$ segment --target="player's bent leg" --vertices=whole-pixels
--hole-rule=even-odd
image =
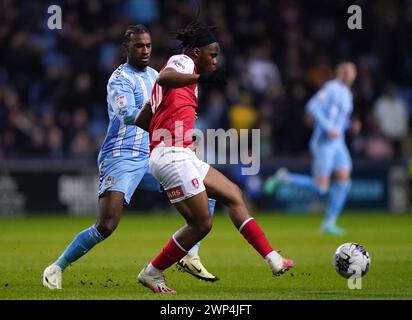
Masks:
[[[122,210],[124,194],[120,192],[104,192],[99,199],[99,209],[96,224],[80,232],[66,248],[56,261],[45,269],[43,273],[43,285],[51,289],[62,289],[62,273],[68,266],[76,261],[88,252],[98,243],[106,239],[114,231],[118,224]]]
[[[187,224],[177,231],[175,235],[176,240],[188,251],[209,233],[214,223],[209,211],[208,199],[206,191],[203,191],[189,198],[173,204],[175,207],[184,218],[186,220]]]
[[[147,287],[156,293],[175,293],[175,291],[167,287],[166,280],[163,271],[183,258],[194,245],[209,233],[212,227],[212,219],[209,213],[207,193],[203,191],[189,198],[173,204],[186,220],[187,224],[176,232],[161,251],[139,274],[137,278],[138,282]]]
[[[200,243],[202,242],[199,242],[196,244],[189,250],[188,255],[188,256],[192,255],[193,256],[198,255],[199,247],[200,249]],[[213,217],[214,213],[215,206],[216,202],[216,200],[210,198],[208,199],[209,207],[209,211],[211,216]]]
[[[250,214],[243,199],[243,194],[239,187],[214,168],[211,167],[208,172],[204,180],[204,184],[209,195],[221,202],[228,207],[230,216],[234,224],[243,236],[252,246],[266,261],[269,265],[274,275],[281,274],[291,268],[294,264],[293,260],[283,258],[277,251],[273,250],[261,228]]]
[[[96,227],[100,234],[105,238],[109,237],[114,231],[118,226],[123,209],[124,197],[124,193],[117,191],[108,191],[99,196],[99,208],[96,221]]]
[[[237,228],[239,228],[245,220],[251,217],[243,198],[243,193],[241,189],[234,183],[216,169],[212,167],[210,167],[204,180],[204,182],[208,195],[213,198],[227,206],[229,210],[230,218]]]
[[[200,244],[199,242],[189,250],[188,254],[176,263],[176,266],[179,271],[185,272],[197,278],[198,279],[203,280],[209,282],[214,282],[220,279],[214,275],[207,270],[204,266],[201,261],[198,253]],[[216,200],[208,198],[210,215],[213,216]]]
[[[105,239],[100,235],[95,226],[92,226],[87,229],[79,233],[68,246],[56,261],[45,269],[43,273],[43,285],[51,289],[62,289],[62,272],[72,263],[76,261],[85,254],[93,247],[98,243]]]

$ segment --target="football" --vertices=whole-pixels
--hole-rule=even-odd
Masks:
[[[345,278],[359,278],[364,276],[368,271],[370,267],[370,257],[368,252],[362,245],[352,242],[348,243],[345,243],[339,246],[336,250],[334,254],[333,262],[335,269],[339,274]]]

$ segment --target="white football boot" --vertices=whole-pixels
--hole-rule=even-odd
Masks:
[[[281,275],[287,271],[294,266],[294,261],[291,259],[287,259],[282,257],[278,252],[274,251],[270,252],[265,258],[265,259],[272,271],[273,275],[277,276]]]
[[[171,294],[175,294],[177,292],[167,286],[166,281],[165,275],[161,272],[151,273],[147,272],[147,266],[145,266],[138,275],[137,280],[138,282],[152,290],[155,293]]]
[[[178,262],[176,264],[177,269],[183,272],[186,272],[201,280],[210,282],[214,282],[219,280],[220,279],[209,272],[207,270],[203,265],[200,260],[200,256],[196,255],[191,256],[187,255],[184,257]]]
[[[45,269],[43,273],[43,286],[53,290],[54,289],[62,289],[62,271],[60,267],[56,265],[52,264]]]

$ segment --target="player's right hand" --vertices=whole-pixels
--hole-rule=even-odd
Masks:
[[[207,84],[213,84],[217,86],[225,86],[227,81],[226,76],[226,71],[223,69],[217,69],[217,70],[211,73],[200,74],[198,82],[200,83]]]

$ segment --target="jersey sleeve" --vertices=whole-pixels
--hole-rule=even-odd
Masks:
[[[127,125],[131,125],[135,124],[135,120],[137,116],[144,104],[142,90],[137,90],[130,81],[126,77],[119,76],[110,81],[108,87],[108,99],[112,107],[115,114],[123,123]],[[142,101],[142,104],[136,105],[136,101]]]
[[[347,117],[349,118],[346,118],[343,126],[343,131],[349,130],[353,128],[352,127],[351,117]]]
[[[329,120],[328,115],[328,106],[333,96],[333,87],[329,84],[325,84],[309,101],[306,106],[306,110],[315,120],[317,124],[321,126],[325,131],[333,129]]]
[[[185,55],[175,55],[170,58],[167,63],[165,67],[165,69],[167,68],[171,68],[177,71],[178,72],[186,74],[193,74],[195,65],[192,59]]]

